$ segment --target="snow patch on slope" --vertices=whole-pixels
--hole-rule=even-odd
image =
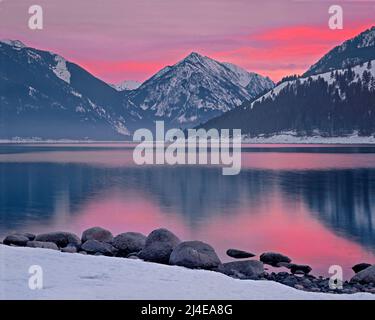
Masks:
[[[130,132],[129,131],[122,122],[119,121],[114,124],[114,125],[117,132],[123,135],[128,136],[130,135]]]
[[[66,60],[62,57],[58,55],[56,55],[55,58],[55,60],[57,63],[52,69],[56,76],[58,77],[69,84],[70,84],[70,79],[71,75],[68,69],[67,70]]]
[[[138,88],[141,84],[140,82],[131,80],[126,80],[122,82],[117,84],[111,84],[109,85],[118,91],[130,90],[134,90]]]
[[[308,77],[300,78],[296,80],[291,80],[283,82],[259,98],[255,100],[250,104],[250,108],[253,108],[254,104],[262,100],[270,97],[274,100],[278,94],[286,87],[289,85],[296,84],[297,80],[302,84],[310,80],[315,81],[321,78],[331,86],[334,82],[336,80],[331,77],[332,70],[325,73],[314,75]],[[372,60],[370,69],[367,68],[368,62],[361,64],[363,65],[358,65],[351,68],[355,75],[354,79],[351,83],[357,82],[361,80],[365,71],[368,71],[375,78],[375,60]],[[333,70],[333,72],[338,72],[338,74],[343,74],[347,69],[339,69],[337,70]]]

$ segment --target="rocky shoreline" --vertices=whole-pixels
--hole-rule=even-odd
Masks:
[[[193,269],[203,269],[215,271],[237,279],[265,280],[274,281],[301,290],[315,292],[343,294],[363,292],[375,293],[375,265],[360,263],[352,267],[355,274],[350,280],[342,282],[342,289],[331,289],[329,285],[329,278],[320,277],[309,274],[312,270],[310,266],[296,264],[288,257],[280,253],[270,252],[262,253],[257,260],[256,255],[246,251],[235,249],[227,249],[227,255],[236,260],[222,264],[213,247],[206,243],[199,241],[182,241],[168,229],[156,229],[147,236],[136,232],[126,232],[115,236],[109,231],[100,227],[94,227],[84,231],[81,237],[69,232],[53,232],[36,235],[29,233],[18,233],[9,235],[1,242],[5,245],[13,246],[50,249],[68,253],[110,256],[131,259],[141,259],[146,261],[169,265],[175,265]],[[268,272],[266,265],[278,268],[286,268],[289,272]]]

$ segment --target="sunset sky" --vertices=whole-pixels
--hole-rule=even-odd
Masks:
[[[164,66],[173,64],[194,50],[215,59],[234,63],[248,70],[270,76],[275,81],[288,74],[301,73],[334,46],[375,24],[375,1],[365,0],[348,1],[302,0],[183,0],[22,0],[0,0],[0,39],[18,39],[30,46],[53,51],[82,66],[103,80],[116,83],[126,79],[144,81]],[[331,4],[342,4],[344,11],[344,30],[329,30],[328,25],[328,9]],[[44,29],[36,31],[28,29],[28,7],[34,4],[40,4],[44,10]]]

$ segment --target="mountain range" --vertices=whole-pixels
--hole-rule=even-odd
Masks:
[[[365,136],[375,135],[375,26],[334,48],[313,65],[301,76],[289,76],[268,92],[254,100],[245,102],[239,107],[207,122],[202,127],[207,128],[237,128],[250,137],[269,136],[288,133],[293,135],[302,136],[320,135],[325,136],[347,136],[354,133]]]
[[[27,47],[19,41],[2,41],[0,47],[0,138],[26,137],[30,138],[34,137],[54,139],[64,138],[69,139],[85,138],[100,139],[120,139],[129,133],[127,126],[133,117],[127,110],[125,102],[117,91],[82,68],[58,55],[49,52]]]
[[[164,120],[166,127],[187,128],[191,127],[216,128],[239,128],[247,136],[266,136],[289,132],[301,136],[308,136],[318,134],[325,136],[343,136],[356,132],[362,135],[375,135],[375,26],[332,49],[300,76],[288,76],[276,85],[268,78],[245,70],[233,64],[218,61],[193,52],[173,65],[165,67],[141,84],[127,81],[114,85],[102,81],[78,65],[68,61],[58,54],[29,47],[16,40],[0,41],[0,139],[20,138],[117,140],[130,139],[133,132],[139,128],[154,128],[155,121]]]
[[[85,139],[108,140],[129,139],[133,131],[139,128],[153,128],[155,120],[164,120],[167,127],[191,127],[234,108],[244,102],[273,87],[274,83],[268,78],[244,70],[231,64],[218,62],[194,52],[172,66],[167,66],[142,84],[126,81],[118,85],[110,85],[97,78],[78,65],[68,61],[58,54],[29,47],[19,41],[5,40],[0,43],[0,138],[9,139],[14,137],[52,139]]]

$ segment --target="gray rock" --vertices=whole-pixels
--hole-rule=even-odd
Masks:
[[[20,233],[20,235],[22,235],[26,237],[31,241],[35,240],[36,235],[31,233]]]
[[[277,267],[280,262],[290,263],[291,261],[292,260],[288,257],[279,253],[269,252],[265,252],[267,253],[263,253],[260,257],[260,261],[261,261],[266,264]]]
[[[89,254],[95,255],[99,253],[103,255],[109,256],[113,256],[117,254],[117,249],[110,244],[105,242],[100,242],[96,240],[87,240],[81,247],[81,249],[85,251]]]
[[[146,261],[168,264],[170,256],[174,248],[180,243],[180,239],[167,229],[158,229],[151,232],[148,236],[146,240],[145,246],[140,252],[138,256],[142,259]]]
[[[264,274],[264,267],[262,262],[254,260],[245,260],[243,261],[236,261],[222,264],[218,267],[217,271],[230,276],[241,279],[257,279]]]
[[[84,231],[82,235],[82,243],[84,243],[89,240],[96,240],[102,242],[112,242],[113,238],[113,236],[111,232],[107,230],[100,227],[93,227]]]
[[[173,265],[183,266],[188,268],[211,269],[218,267],[221,263],[214,249],[209,245],[203,242],[199,241],[187,241],[179,244],[174,248],[170,256],[169,263]]]
[[[62,248],[66,247],[69,243],[79,245],[81,244],[81,241],[78,236],[72,233],[68,232],[63,232],[59,231],[57,232],[53,232],[37,235],[35,239],[37,241],[47,242],[51,242],[55,243],[58,247]]]
[[[78,253],[79,250],[80,252],[81,246],[80,244],[70,243],[64,248],[70,247],[74,247]]]
[[[301,276],[305,275],[305,272],[301,270],[296,270],[293,272],[291,273],[297,276]]]
[[[294,285],[294,288],[298,290],[304,290],[304,289],[303,285],[299,284],[295,284],[297,285]]]
[[[293,275],[288,275],[288,276],[281,280],[279,281],[285,285],[293,287],[297,284],[298,284],[298,278],[297,278]]]
[[[135,255],[131,255],[126,258],[130,259],[139,260],[141,259],[137,256]]]
[[[38,241],[32,240],[34,241],[28,241],[26,245],[27,247],[34,248],[42,248],[46,249],[59,250],[58,246],[55,243],[51,242],[46,242]]]
[[[313,284],[313,282],[309,279],[305,277],[303,277],[301,278],[299,283],[305,287],[306,288],[310,288]]]
[[[117,256],[123,257],[127,257],[130,253],[138,252],[142,250],[145,246],[146,241],[147,237],[140,233],[130,232],[126,232],[128,233],[123,233],[116,236],[113,240],[112,245],[119,250],[117,254]]]
[[[368,267],[361,271],[356,274],[351,278],[350,283],[361,283],[365,284],[370,283],[375,283],[375,265],[371,265],[373,266]]]
[[[125,257],[127,258],[131,258],[130,257],[134,256],[138,257],[139,253],[140,252],[134,252],[129,254]]]
[[[3,240],[3,244],[7,245],[20,246],[26,246],[26,245],[29,240],[26,236],[18,234],[10,234],[12,235],[9,235]]]
[[[256,256],[255,255],[255,254],[248,252],[236,249],[228,249],[226,252],[226,254],[230,257],[238,259],[248,258]]]
[[[61,249],[61,252],[70,253],[77,253],[77,251],[78,251],[76,246],[72,245],[70,245],[66,246],[67,247]]]
[[[276,277],[283,278],[288,277],[290,274],[287,272],[278,272],[277,274],[276,272]]]
[[[291,268],[293,264],[291,263],[284,262],[281,262],[277,263],[276,267],[284,267],[288,269],[289,269]]]
[[[310,273],[312,269],[311,267],[307,265],[303,265],[291,264],[290,271],[291,269],[291,273],[295,274],[299,273],[300,274],[306,274]]]
[[[371,266],[371,264],[365,263],[361,263],[354,265],[352,268],[352,270],[356,273],[357,273]]]

